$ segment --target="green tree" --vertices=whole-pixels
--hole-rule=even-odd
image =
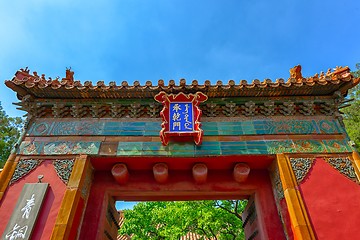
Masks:
[[[241,214],[248,201],[233,200],[235,201],[180,201],[158,202],[141,202],[134,206],[133,210],[124,210],[125,218],[124,224],[120,230],[120,234],[126,234],[131,235],[133,239],[178,239],[190,232],[198,234],[204,238],[221,239],[244,239],[244,234],[242,226]]]
[[[359,112],[360,106],[360,84],[357,85],[357,86],[349,90],[348,97],[348,98],[353,99],[355,100],[351,102],[351,106],[348,107],[343,110],[344,115],[344,121],[346,128],[347,131],[351,140],[355,142],[355,146],[359,151],[360,149],[360,110]],[[356,77],[360,77],[360,63],[356,64],[356,71],[352,72],[352,74]]]
[[[23,122],[21,118],[19,117],[14,118],[7,116],[1,105],[1,101],[0,103],[0,167],[1,169],[4,165],[7,159],[10,154],[11,150],[16,142],[20,135],[20,130],[22,126]]]

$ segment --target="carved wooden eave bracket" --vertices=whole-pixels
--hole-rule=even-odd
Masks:
[[[334,97],[320,98],[297,98],[285,97],[280,99],[264,98],[251,98],[251,100],[247,100],[243,98],[213,98],[199,105],[204,117],[246,117],[248,118],[261,116],[265,117],[278,116],[312,116],[319,115],[332,116],[338,112],[338,108],[342,106],[345,102],[343,98],[338,99]],[[15,104],[19,106],[18,109],[27,112],[28,117],[45,118],[142,118],[159,118],[162,105],[154,100],[150,100],[130,99],[125,101],[111,100],[102,101],[90,100],[82,102],[74,100],[63,100],[59,99],[53,100],[41,100],[33,99],[28,95],[23,98],[21,102]]]

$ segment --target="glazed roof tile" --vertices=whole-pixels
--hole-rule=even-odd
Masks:
[[[31,95],[37,98],[56,98],[73,99],[96,98],[110,99],[123,98],[152,98],[161,91],[169,93],[176,93],[180,92],[189,93],[200,91],[211,97],[270,97],[283,96],[330,95],[337,91],[341,91],[344,95],[348,89],[356,85],[360,79],[353,76],[348,67],[338,67],[333,71],[330,70],[326,73],[317,74],[311,77],[303,78],[301,72],[301,67],[300,65],[290,69],[290,77],[286,80],[281,78],[274,81],[267,79],[261,81],[256,79],[251,82],[244,80],[237,81],[229,80],[225,85],[222,81],[218,81],[213,86],[208,79],[202,85],[195,79],[188,85],[185,79],[181,79],[178,85],[172,79],[166,85],[164,80],[159,80],[155,86],[151,81],[147,81],[143,86],[139,81],[135,81],[131,86],[128,82],[124,81],[119,85],[115,82],[111,82],[107,85],[102,81],[98,81],[95,85],[90,81],[86,81],[82,84],[79,80],[74,80],[73,76],[74,72],[69,69],[66,70],[66,78],[46,79],[43,73],[41,77],[34,71],[32,75],[27,68],[17,71],[13,79],[4,81],[6,85],[17,93],[19,99],[26,95]]]

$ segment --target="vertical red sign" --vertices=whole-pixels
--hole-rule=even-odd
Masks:
[[[207,100],[207,96],[200,92],[193,94],[186,94],[182,93],[174,94],[168,94],[164,92],[161,92],[155,96],[155,100],[163,104],[163,108],[160,114],[163,120],[162,124],[162,128],[160,132],[160,138],[163,145],[168,145],[170,138],[175,139],[192,136],[196,145],[200,145],[202,141],[203,134],[203,130],[200,128],[201,124],[200,119],[202,112],[199,107],[199,104]]]

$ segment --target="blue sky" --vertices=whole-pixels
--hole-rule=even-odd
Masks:
[[[214,85],[218,79],[226,83],[233,78],[238,84],[240,80],[288,78],[290,68],[298,64],[303,65],[303,76],[309,76],[339,65],[353,67],[360,61],[360,0],[327,1],[307,0],[280,0],[276,1],[258,0],[249,1],[231,0],[216,1],[206,0],[112,0],[91,1],[57,0],[48,1],[42,0],[2,0],[0,4],[0,80],[11,79],[17,70],[26,66],[40,74],[45,73],[47,77],[65,76],[65,67],[71,67],[75,72],[75,79],[83,81],[90,80],[94,82],[100,80],[120,82],[126,80],[131,84],[136,80],[144,81],[151,80],[155,85],[159,79],[169,80],[174,79],[178,83],[180,78],[185,78],[189,84],[194,78],[202,82],[208,78]],[[21,116],[22,112],[15,110],[11,103],[17,101],[15,94],[2,84],[0,88],[0,101],[9,116]]]
[[[116,201],[116,202],[115,206],[117,210],[132,209],[133,209],[134,205],[138,204],[136,203],[138,202],[132,202],[120,201]]]

